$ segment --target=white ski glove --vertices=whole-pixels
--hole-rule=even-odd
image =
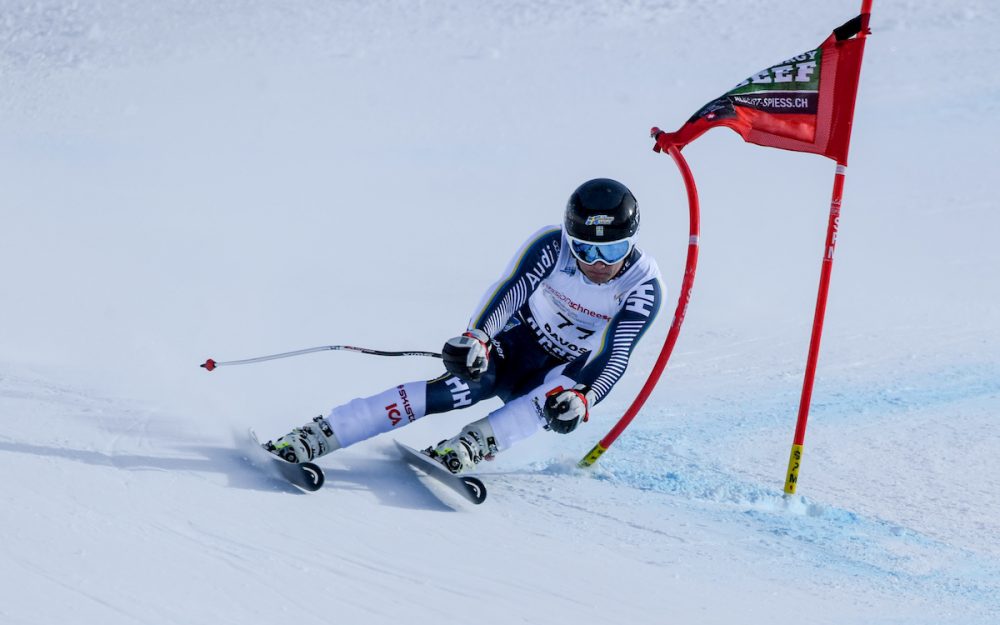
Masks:
[[[466,380],[478,381],[488,368],[489,360],[489,336],[483,331],[479,329],[473,329],[460,336],[447,340],[442,350],[442,357],[446,370],[453,375]]]
[[[583,384],[577,384],[571,389],[565,390],[561,387],[557,387],[547,393],[543,412],[549,428],[553,431],[564,434],[572,432],[581,421],[586,422],[589,418],[589,409],[595,398],[595,393],[587,386]]]

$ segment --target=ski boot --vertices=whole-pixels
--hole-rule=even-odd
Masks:
[[[321,416],[316,416],[311,423],[295,428],[289,433],[273,441],[269,441],[263,445],[266,450],[289,462],[296,463],[311,461],[335,450],[340,448],[340,444],[325,418]]]
[[[450,439],[442,441],[437,445],[426,449],[424,453],[440,463],[452,473],[457,474],[474,469],[478,463],[484,460],[492,461],[498,450],[492,429],[487,418],[483,418],[466,426],[458,435]]]

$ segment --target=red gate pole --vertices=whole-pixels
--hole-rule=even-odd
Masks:
[[[786,476],[784,491],[786,497],[795,494],[801,465],[806,427],[808,419],[822,334],[833,262],[836,247],[843,192],[846,175],[846,149],[843,163],[838,162],[834,179],[827,234],[811,337],[807,358],[796,426]],[[859,34],[860,39],[866,38],[868,30],[868,17],[871,11],[872,0],[863,0],[861,12],[865,19]]]
[[[693,175],[685,159],[674,145],[662,144],[658,148],[669,152],[681,173],[687,192],[690,216],[690,233],[685,272],[673,320],[660,353],[644,385],[636,398],[615,426],[578,462],[579,467],[591,467],[628,426],[636,416],[657,383],[666,366],[678,337],[687,309],[696,272],[699,246],[700,226],[700,216],[698,195]],[[658,138],[660,130],[653,128],[653,135]]]
[[[823,259],[814,319],[797,419],[784,490],[787,496],[795,493],[802,457],[802,453],[821,340],[833,262],[836,246],[842,197],[847,167],[838,163],[835,175],[826,240],[825,254]]]

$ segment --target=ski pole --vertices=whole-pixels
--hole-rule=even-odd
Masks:
[[[328,345],[269,355],[240,360],[228,361],[216,361],[210,358],[200,366],[210,372],[218,367],[236,365],[250,364],[272,360],[297,356],[320,351],[350,351],[372,355],[393,357],[408,356],[423,356],[437,358],[443,357],[440,353],[423,351],[385,351],[346,345]]]

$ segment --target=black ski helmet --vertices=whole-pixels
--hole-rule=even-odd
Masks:
[[[639,227],[639,211],[636,199],[628,188],[615,180],[604,178],[597,178],[583,183],[570,195],[565,214],[564,225],[565,231],[568,236],[588,242],[601,243],[626,239],[635,235]]]

